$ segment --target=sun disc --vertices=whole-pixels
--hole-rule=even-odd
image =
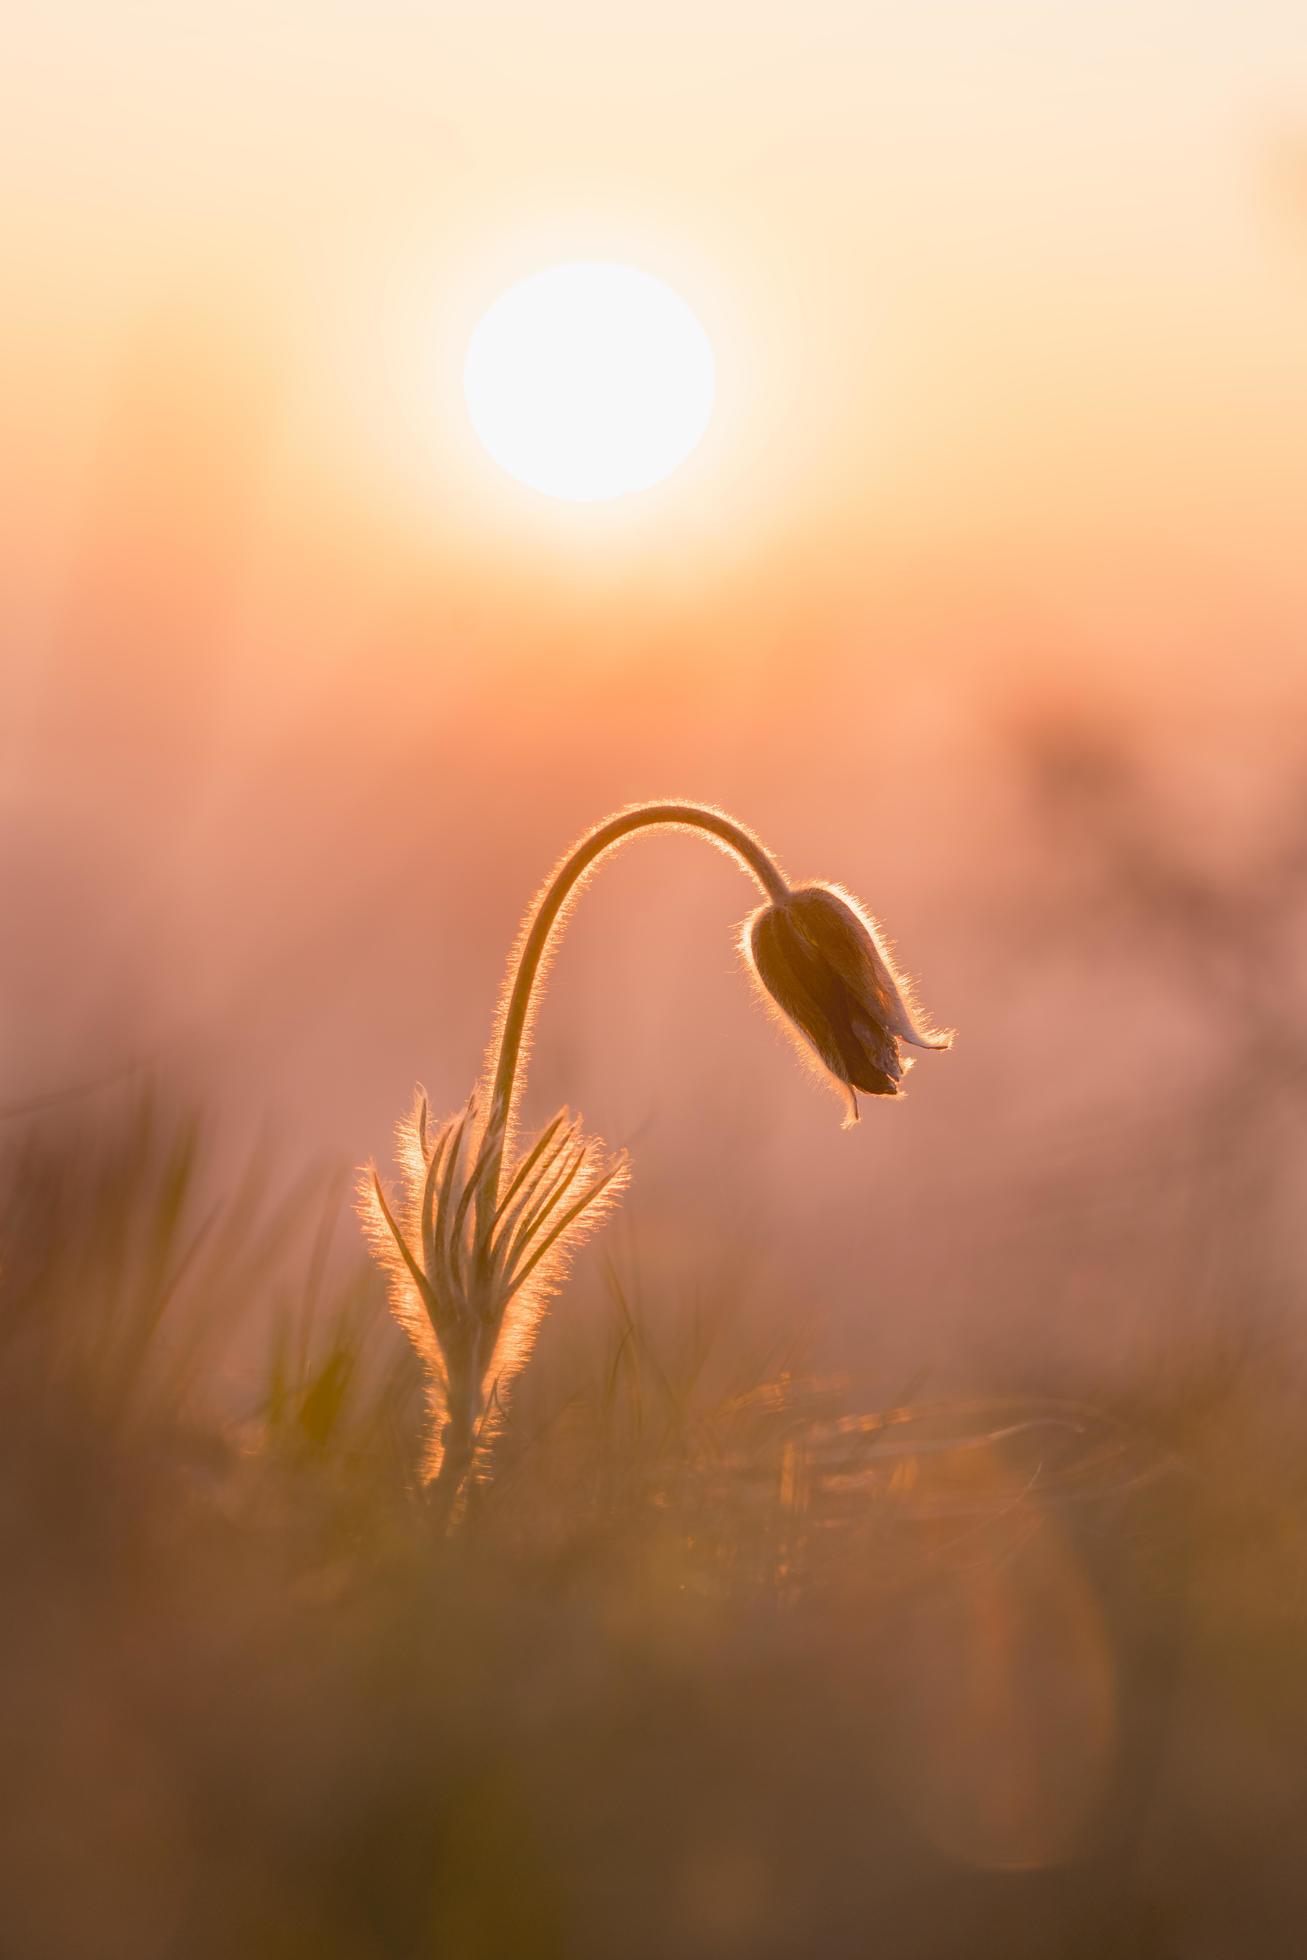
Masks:
[[[510,287],[491,305],[471,337],[464,370],[464,388],[472,424],[490,456],[514,478],[554,498],[577,502],[607,501],[649,487],[669,474],[698,446],[711,416],[715,391],[715,360],[708,336],[686,303],[662,281],[638,268],[607,262],[573,262],[539,272]]]

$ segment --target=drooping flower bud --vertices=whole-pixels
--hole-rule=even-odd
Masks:
[[[914,1015],[906,985],[896,972],[876,928],[848,895],[830,886],[812,885],[795,889],[760,909],[748,922],[743,943],[749,963],[788,1028],[813,1049],[832,1077],[850,1093],[850,1122],[858,1118],[856,1091],[871,1095],[896,1095],[910,1062],[902,1056],[901,1043],[937,1050],[949,1047],[952,1036],[925,1028]]]

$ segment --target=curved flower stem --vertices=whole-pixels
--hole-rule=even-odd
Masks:
[[[499,1128],[479,1191],[479,1221],[487,1228],[497,1206],[503,1154],[521,1086],[520,1078],[523,1049],[530,1023],[533,997],[551,935],[574,889],[602,856],[640,831],[661,825],[702,832],[738,859],[772,902],[786,898],[790,888],[776,863],[754,835],[716,809],[695,804],[668,802],[637,805],[615,815],[584,836],[559,866],[542,893],[518,953],[500,1027],[487,1116],[488,1134]]]

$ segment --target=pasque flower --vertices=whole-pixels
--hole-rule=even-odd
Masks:
[[[502,1395],[529,1353],[536,1326],[575,1246],[602,1218],[628,1179],[625,1155],[610,1156],[564,1110],[526,1146],[518,1146],[515,1122],[531,1028],[556,929],[601,858],[642,830],[664,825],[706,836],[750,872],[768,901],[746,927],[745,951],[766,993],[849,1095],[855,1117],[856,1093],[895,1094],[905,1069],[900,1042],[936,1048],[949,1042],[919,1025],[877,930],[844,893],[819,884],[793,889],[757,838],[718,809],[687,803],[646,803],[620,812],[580,839],[543,886],[512,956],[483,1088],[457,1117],[433,1126],[424,1095],[397,1131],[404,1192],[392,1201],[372,1165],[361,1174],[360,1208],[373,1250],[389,1272],[392,1310],[419,1353],[434,1422],[426,1467],[446,1516],[483,1473]]]
[[[849,1092],[851,1122],[858,1117],[856,1093],[894,1096],[911,1062],[901,1054],[903,1042],[924,1049],[947,1049],[953,1036],[928,1029],[914,1013],[905,981],[897,974],[876,926],[847,894],[834,887],[817,884],[791,889],[755,913],[746,927],[745,949],[752,968],[787,1028],[800,1035],[838,1083]]]

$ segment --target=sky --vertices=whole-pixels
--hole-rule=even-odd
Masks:
[[[1009,755],[1012,728],[1055,714],[1128,732],[1231,837],[1300,761],[1307,635],[1307,19],[1270,0],[714,5],[82,4],[11,9],[0,67],[0,238],[8,289],[0,335],[0,898],[11,929],[0,962],[0,1102],[19,1101],[142,1056],[330,1159],[379,1150],[417,1075],[453,1108],[477,1069],[504,950],[538,878],[579,829],[637,796],[679,794],[728,805],[798,871],[841,878],[887,919],[936,1019],[972,1029],[893,1133],[922,1219],[943,1152],[961,1188],[994,1123],[1016,1011],[982,930],[1028,858]],[[568,944],[538,1059],[542,1095],[570,1096],[616,1139],[642,1135],[648,1177],[701,1249],[808,1165],[799,1249],[811,1253],[857,1186],[835,1124],[759,1018],[741,1015],[731,931],[749,902],[719,863],[682,862],[680,840],[606,876]],[[700,317],[717,351],[718,407],[702,447],[663,485],[608,507],[566,508],[508,480],[478,447],[460,395],[463,349],[483,309],[515,278],[573,257],[624,259],[666,278]],[[1039,1107],[1054,1127],[1109,1090],[1024,995],[1034,1057],[1004,1123]]]
[[[1206,605],[1302,603],[1296,527],[1307,485],[1303,173],[1307,39],[1297,7],[1159,4],[692,7],[59,5],[20,10],[8,31],[4,217],[11,281],[7,454],[35,479],[20,502],[52,553],[133,350],[168,347],[196,390],[231,391],[229,440],[259,443],[259,522],[292,561],[340,534],[366,559],[378,543],[474,582],[507,550],[519,581],[682,578],[711,593],[766,566],[800,566],[830,590],[947,553],[961,579],[1048,582],[1076,595],[1108,580],[1130,597],[1188,574]],[[527,270],[575,255],[629,258],[669,277],[701,315],[719,350],[720,408],[704,453],[661,497],[587,525],[507,489],[475,449],[457,385],[466,335],[495,292]]]

